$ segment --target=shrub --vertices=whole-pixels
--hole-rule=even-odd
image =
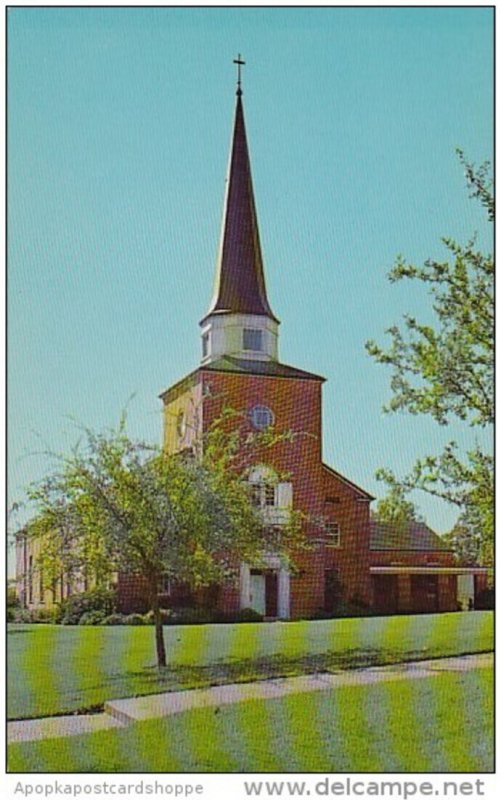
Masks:
[[[341,599],[336,603],[331,611],[320,608],[310,617],[315,620],[358,617],[366,617],[375,615],[376,611],[359,598],[354,597],[347,600]]]
[[[114,590],[102,589],[93,589],[86,592],[73,595],[64,600],[60,604],[60,610],[58,615],[62,624],[78,624],[81,618],[85,613],[97,611],[102,612],[102,619],[116,611],[116,593]]]
[[[32,613],[29,609],[21,608],[15,608],[13,609],[8,609],[7,617],[7,621],[17,623],[30,623],[33,621],[32,617]]]
[[[173,613],[172,609],[160,609],[161,618],[162,620],[162,624],[167,624],[171,623]],[[144,616],[145,624],[154,624],[154,616],[153,611],[149,610]]]
[[[16,594],[16,590],[14,586],[9,586],[7,589],[7,608],[10,609],[16,608],[20,608],[20,601]]]
[[[81,625],[98,625],[102,624],[106,616],[104,611],[98,610],[94,610],[92,611],[88,611],[83,613],[80,618],[78,624]]]
[[[124,614],[119,613],[115,613],[105,617],[102,621],[102,625],[119,625],[124,624],[126,618]]]
[[[188,624],[203,624],[215,621],[218,613],[209,609],[188,607],[172,609],[165,624],[179,625]]]
[[[221,621],[236,623],[255,622],[263,622],[263,615],[251,608],[245,608],[234,612],[230,612],[224,615],[224,617]]]
[[[39,609],[34,609],[30,612],[31,616],[31,622],[36,623],[46,623],[55,624],[59,611],[57,608],[37,608]]]
[[[230,612],[224,612],[209,608],[198,607],[185,607],[170,609],[167,610],[163,619],[163,624],[178,625],[221,623],[262,622],[263,616],[253,609],[247,608]],[[152,619],[148,613],[147,617]]]
[[[481,591],[480,591],[475,599],[475,609],[482,610],[490,610],[494,609],[495,603],[495,592],[494,587],[488,587]]]
[[[144,615],[137,613],[132,613],[125,616],[123,622],[127,625],[142,625],[147,624],[146,620]]]

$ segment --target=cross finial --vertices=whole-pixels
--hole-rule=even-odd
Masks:
[[[242,95],[241,84],[241,66],[246,64],[243,60],[240,53],[237,58],[232,61],[237,65],[237,95]]]

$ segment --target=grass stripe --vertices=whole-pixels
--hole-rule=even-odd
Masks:
[[[128,772],[136,770],[158,772],[194,771],[289,772],[381,772],[388,771],[485,772],[493,769],[493,719],[492,672],[486,668],[465,673],[446,673],[428,678],[398,681],[388,684],[342,687],[336,690],[296,695],[268,701],[249,701],[221,708],[217,714],[214,708],[199,709],[172,717],[138,724],[129,728],[101,732],[66,740],[57,739],[36,743],[17,744],[10,747],[9,770],[22,771]]]

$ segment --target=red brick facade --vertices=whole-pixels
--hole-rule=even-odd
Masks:
[[[340,602],[385,613],[402,612],[450,611],[458,609],[456,564],[452,552],[443,549],[438,536],[436,549],[428,542],[427,549],[371,549],[370,495],[324,464],[322,460],[322,379],[316,376],[296,377],[241,373],[201,367],[186,379],[163,394],[166,427],[165,440],[167,449],[185,449],[219,417],[224,405],[241,412],[242,430],[252,432],[248,411],[258,404],[273,410],[276,431],[296,433],[291,441],[281,441],[266,451],[253,453],[253,464],[265,464],[279,474],[286,474],[292,485],[293,508],[302,511],[309,522],[305,522],[305,534],[315,544],[312,549],[295,555],[295,570],[289,575],[289,601],[287,618],[308,618],[322,612],[335,614]],[[238,582],[219,587],[207,600],[224,612],[237,612],[242,606],[241,587]],[[272,617],[277,616],[277,569],[270,568],[263,577],[267,609],[273,609]],[[339,546],[334,547],[323,541],[315,521],[320,517],[338,524]],[[174,589],[164,598],[166,605],[203,604],[203,597]],[[131,578],[120,582],[123,607],[130,611],[137,599]],[[188,417],[191,434],[177,434],[177,447],[173,446],[172,427],[180,413]],[[476,591],[483,585],[484,577],[476,576]]]

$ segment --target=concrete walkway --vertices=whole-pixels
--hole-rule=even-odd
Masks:
[[[138,721],[158,718],[184,712],[196,708],[226,705],[252,699],[271,699],[304,692],[332,690],[342,686],[371,684],[404,679],[416,679],[432,677],[447,672],[463,672],[471,669],[492,667],[494,663],[494,653],[486,653],[366,668],[335,673],[321,673],[285,678],[277,678],[249,683],[231,684],[200,689],[176,691],[133,698],[109,701],[104,705],[104,713],[54,717],[42,719],[8,722],[8,743],[76,735],[112,728],[119,728]]]

